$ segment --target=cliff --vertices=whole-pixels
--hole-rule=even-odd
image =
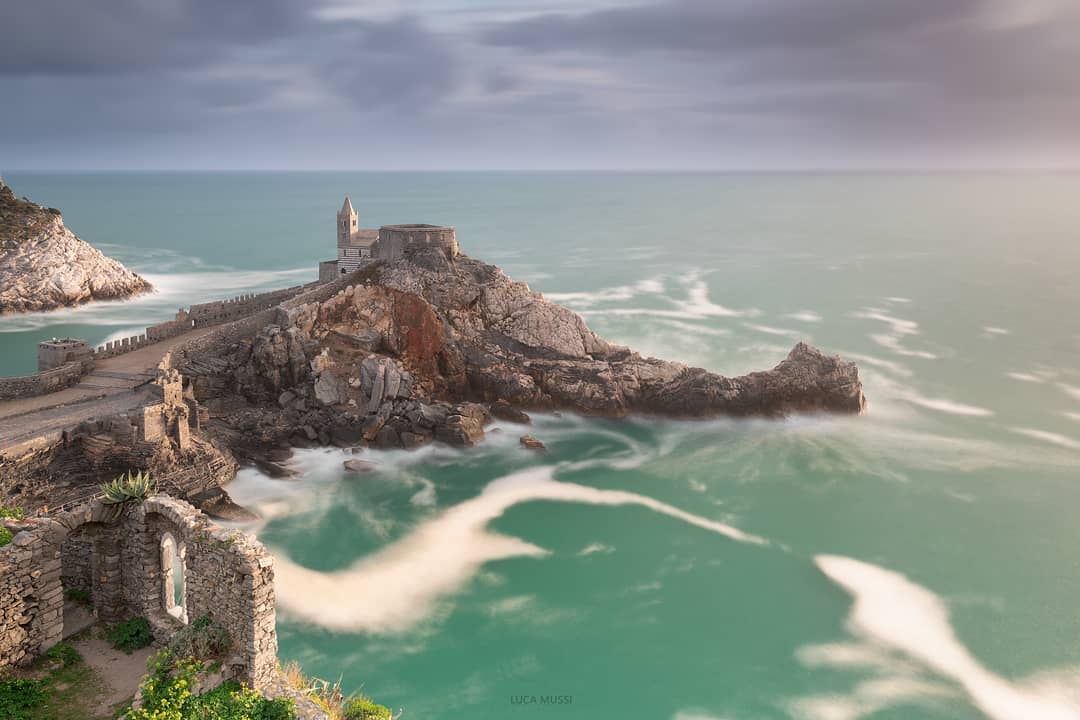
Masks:
[[[797,412],[859,413],[866,403],[856,365],[801,343],[774,369],[731,378],[674,362],[648,358],[596,336],[579,316],[506,276],[499,268],[462,255],[452,258],[439,251],[421,251],[396,261],[376,263],[325,289],[317,299],[309,295],[282,304],[253,336],[224,338],[218,347],[179,348],[172,359],[215,419],[216,433],[242,457],[264,464],[289,447],[336,444],[341,446],[412,447],[434,440],[467,446],[479,441],[491,416],[528,422],[523,410],[564,411],[611,417],[642,413],[673,417],[776,416]]]
[[[153,289],[148,282],[76,236],[64,226],[60,212],[53,208],[46,208],[24,199],[17,199],[12,190],[0,180],[0,314],[49,310],[95,300],[124,298]]]

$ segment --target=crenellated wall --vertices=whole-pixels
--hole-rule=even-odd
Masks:
[[[259,294],[242,295],[228,300],[197,304],[186,310],[180,309],[173,320],[146,327],[146,333],[110,341],[87,352],[78,361],[73,360],[61,366],[29,375],[13,377],[0,377],[0,401],[42,395],[60,390],[78,383],[81,377],[94,369],[94,361],[119,356],[164,340],[180,336],[194,329],[225,324],[269,310],[287,300],[320,287],[324,282],[318,281]],[[39,347],[39,364],[47,352]],[[50,351],[46,355],[50,358],[57,353]],[[49,341],[41,345],[54,344],[58,341]],[[82,342],[69,339],[65,342]]]
[[[63,635],[63,582],[72,587],[89,587],[97,619],[108,623],[142,615],[150,622],[157,640],[164,643],[184,624],[180,617],[192,619],[205,615],[228,630],[234,646],[222,665],[224,675],[264,690],[276,677],[277,660],[272,557],[258,541],[243,532],[219,527],[188,503],[163,495],[155,495],[142,502],[109,507],[95,500],[75,510],[24,523],[11,544],[0,549],[0,666],[25,665],[57,643]],[[168,537],[173,547],[181,548],[184,593],[180,612],[169,613],[170,595],[167,590],[172,566],[163,567],[163,539]]]

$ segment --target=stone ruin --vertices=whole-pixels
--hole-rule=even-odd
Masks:
[[[17,533],[10,545],[0,548],[0,668],[27,664],[64,638],[64,589],[77,589],[89,593],[97,621],[111,624],[136,616],[146,617],[158,642],[165,643],[188,622],[204,615],[227,629],[233,645],[221,668],[225,678],[242,681],[261,691],[271,686],[277,676],[273,557],[251,535],[217,526],[188,503],[163,495],[155,495],[138,504],[106,505],[96,500],[70,511],[28,521],[6,521]]]

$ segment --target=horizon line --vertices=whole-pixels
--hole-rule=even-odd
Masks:
[[[391,174],[426,173],[495,173],[518,174],[576,173],[619,174],[825,174],[934,174],[938,175],[969,174],[1080,174],[1080,165],[1057,167],[954,167],[932,168],[908,167],[792,167],[758,168],[737,167],[725,168],[532,168],[378,168],[356,169],[326,168],[63,168],[11,168],[0,171],[0,178],[7,174],[125,174],[148,173],[205,174],[263,173],[270,174],[306,173],[345,174],[368,173]]]

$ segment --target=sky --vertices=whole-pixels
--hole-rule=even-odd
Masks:
[[[35,0],[6,3],[0,18],[0,170],[212,169],[447,170],[655,169],[660,170],[897,169],[1080,169],[1080,0],[480,0]]]

